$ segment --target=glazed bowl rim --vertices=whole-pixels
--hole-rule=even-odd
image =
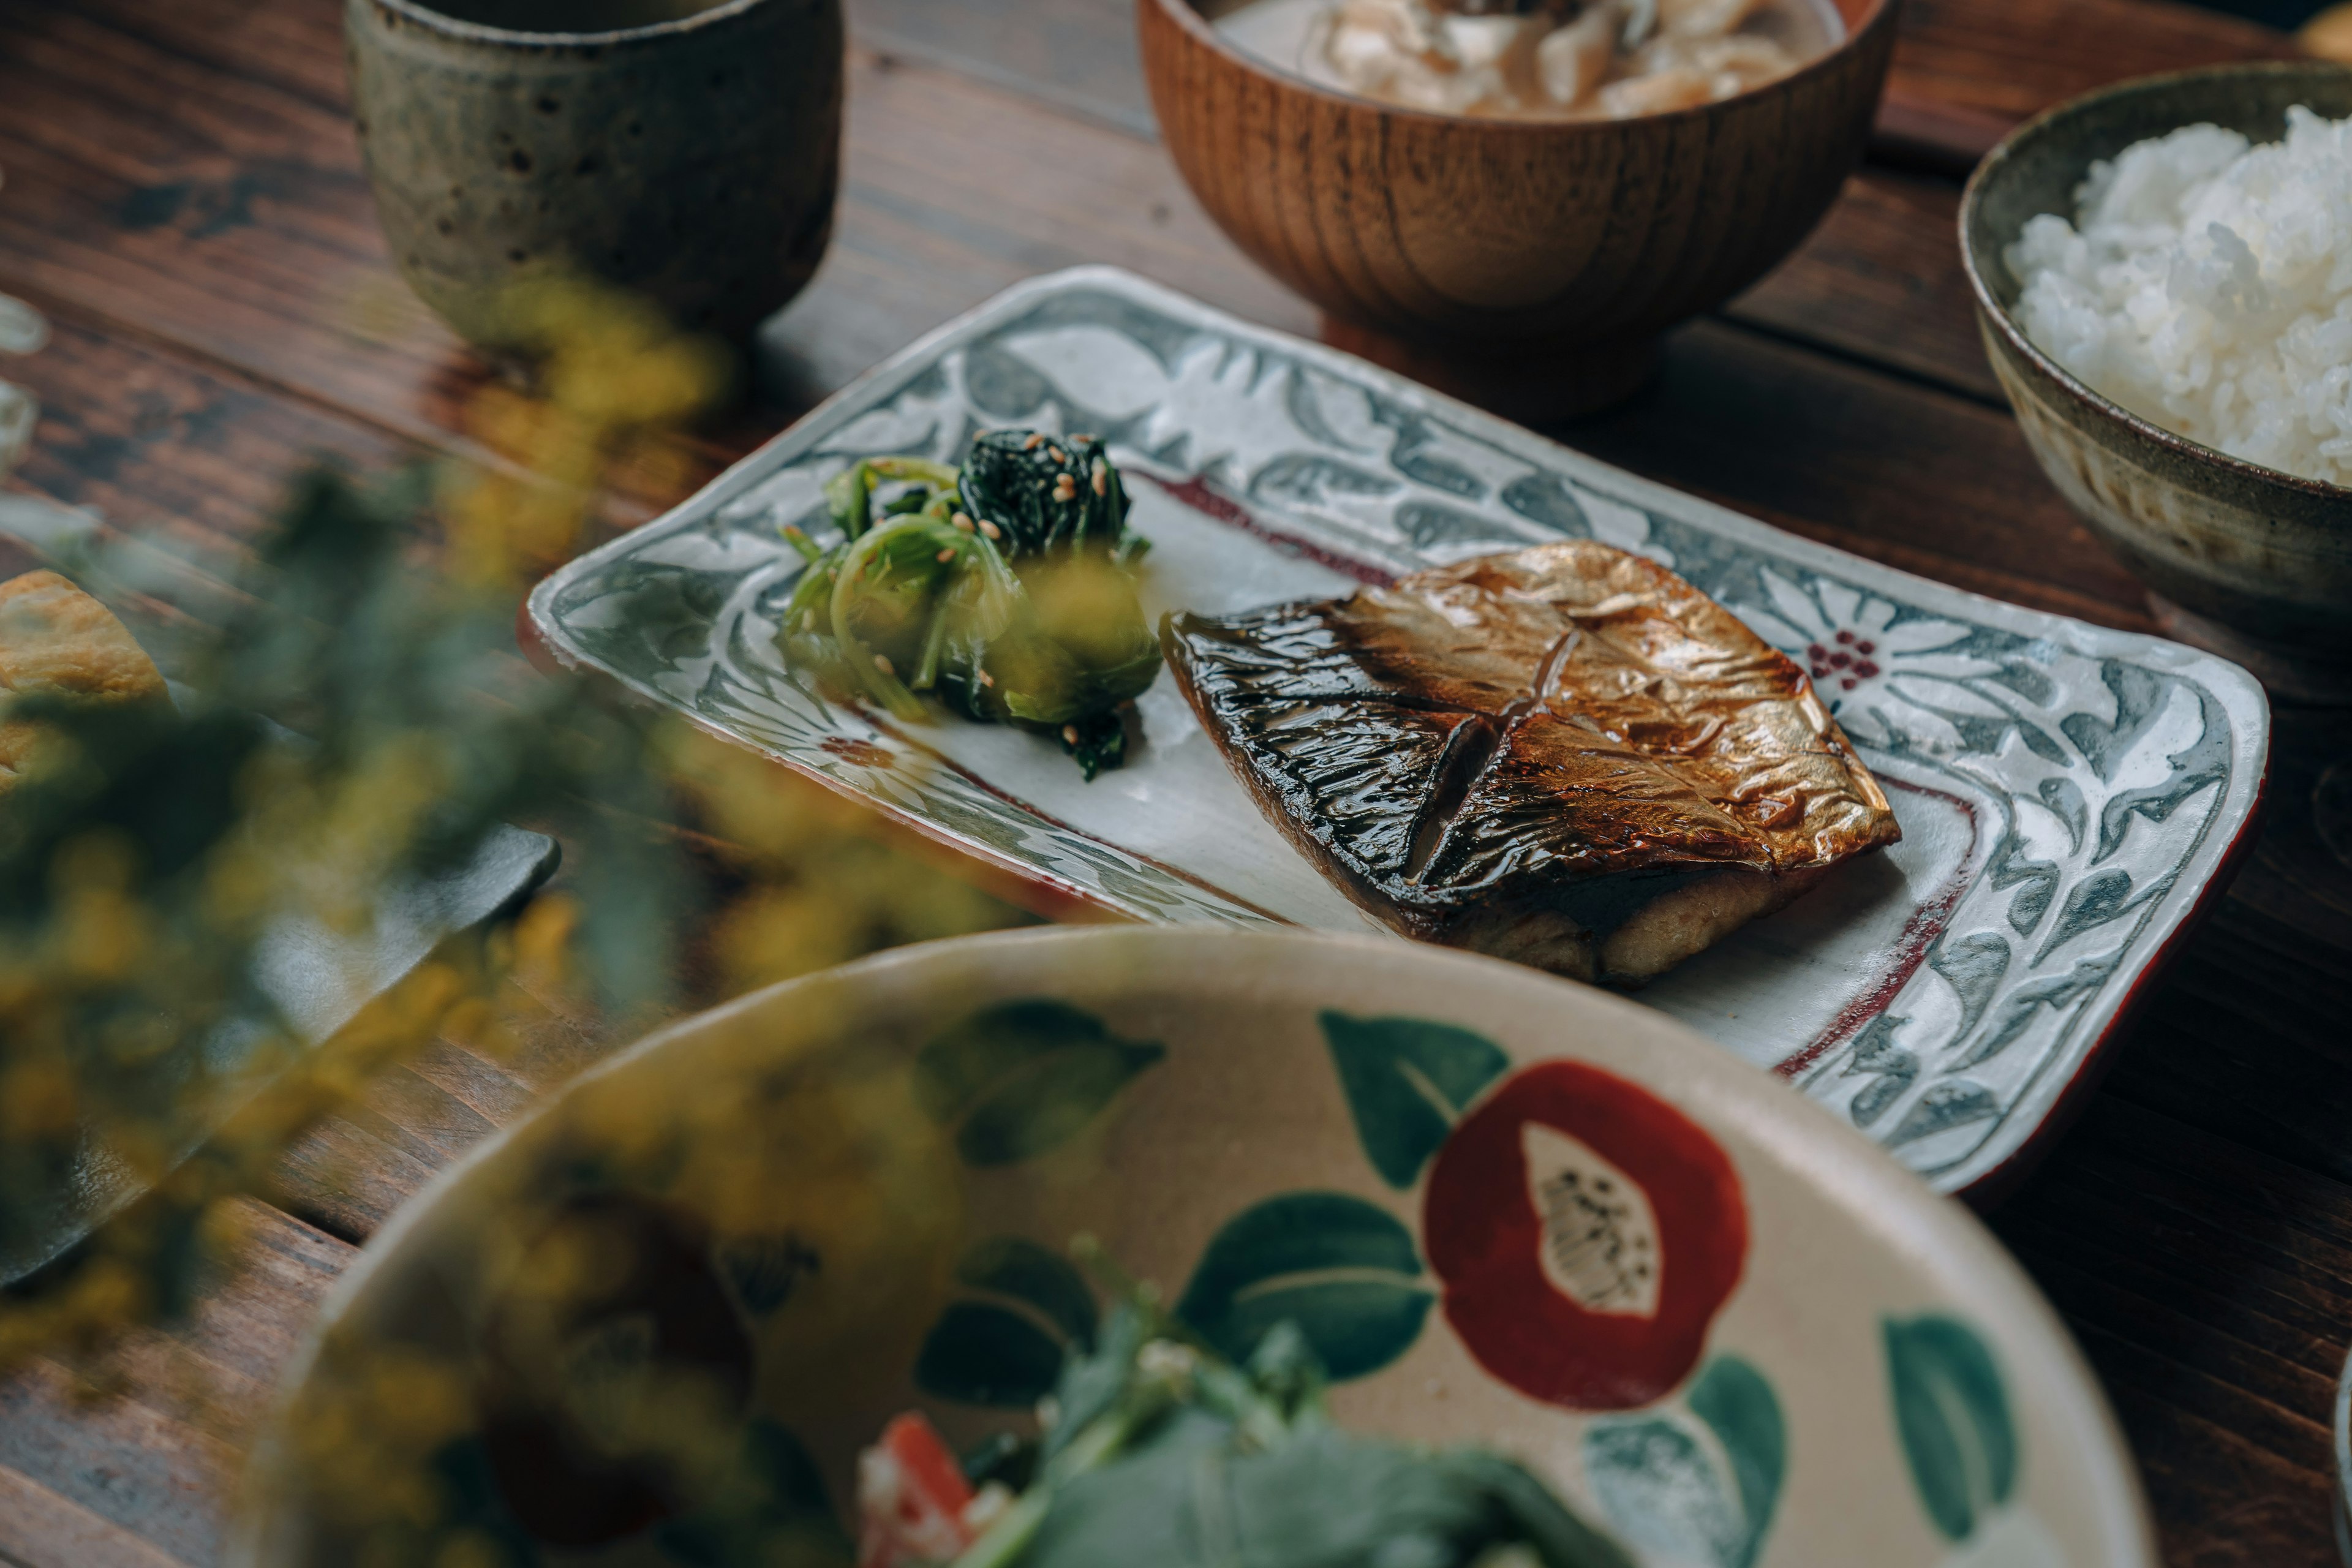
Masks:
[[[1978,1213],[1934,1193],[1843,1118],[1785,1089],[1775,1075],[1717,1046],[1688,1024],[1620,994],[1463,949],[1404,942],[1388,934],[1216,926],[1139,926],[1119,923],[1003,930],[908,944],[776,983],[660,1025],[573,1075],[434,1174],[381,1225],[325,1291],[279,1368],[231,1500],[222,1560],[230,1568],[264,1568],[269,1510],[289,1465],[286,1424],[329,1342],[381,1277],[414,1263],[402,1251],[450,1220],[460,1194],[478,1173],[545,1132],[599,1082],[624,1078],[676,1044],[712,1034],[789,1003],[846,997],[851,1017],[908,979],[916,991],[956,979],[958,968],[998,969],[1003,960],[1044,970],[1103,968],[1087,961],[1123,950],[1130,960],[1174,950],[1181,971],[1192,954],[1247,944],[1253,957],[1269,943],[1290,950],[1283,973],[1312,968],[1319,958],[1338,969],[1408,955],[1471,982],[1483,975],[1496,991],[1573,993],[1574,1010],[1642,1033],[1648,1055],[1684,1058],[1694,1081],[1674,1093],[1632,1073],[1627,1079],[1689,1116],[1737,1120],[1743,1106],[1760,1117],[1739,1133],[1810,1202],[1845,1217],[1932,1274],[1942,1265],[1958,1267],[1999,1299],[2004,1334],[2032,1342],[2032,1358],[2092,1397],[2075,1412],[2111,1463],[2093,1464],[2094,1512],[2136,1563],[2156,1563],[2154,1525],[2141,1476],[2105,1390],[2053,1301]],[[1874,1197],[1841,1201],[1845,1184]],[[1566,1049],[1556,1059],[1583,1059]]]
[[[1864,0],[1870,10],[1859,26],[1848,27],[1832,47],[1791,72],[1729,97],[1690,108],[1612,119],[1532,119],[1446,113],[1390,103],[1322,85],[1228,41],[1192,0],[1140,0],[1143,5],[1156,6],[1195,42],[1257,77],[1342,107],[1414,122],[1450,127],[1474,134],[1622,134],[1640,125],[1687,123],[1734,106],[1752,103],[1822,74],[1892,23],[1904,0]]]
[[[1979,163],[1966,184],[1958,216],[1958,240],[1963,267],[1979,318],[1990,322],[2011,351],[2063,392],[2082,413],[2069,423],[2099,418],[2212,473],[2334,503],[2352,501],[2352,488],[2294,474],[2234,456],[2161,426],[2091,387],[2035,345],[1993,289],[1989,274],[1993,266],[2007,267],[2005,257],[1980,257],[1974,242],[1975,219],[1987,194],[2022,149],[2069,119],[2115,100],[2158,96],[2190,84],[2223,79],[2300,75],[2352,77],[2347,67],[2316,60],[2242,61],[2142,77],[2107,86],[2045,110],[2011,131]],[[2188,489],[2178,477],[2159,476],[2165,482]]]
[[[504,27],[465,20],[416,0],[359,0],[364,4],[396,14],[412,24],[447,38],[467,42],[525,48],[597,47],[650,42],[692,33],[769,4],[771,0],[724,0],[687,16],[634,26],[585,32],[540,31]]]

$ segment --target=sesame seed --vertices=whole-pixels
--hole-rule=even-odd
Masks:
[[[1049,455],[1053,461],[1058,464],[1066,464],[1068,459],[1066,455],[1060,447],[1050,447],[1048,450]]]
[[[965,512],[958,511],[952,514],[951,521],[953,526],[966,532],[973,531],[975,526],[973,519]]]
[[[1079,734],[1075,725],[1065,725],[1062,731],[1063,738],[1066,743],[1073,747],[1077,746],[1079,740]]]
[[[957,552],[953,547],[946,547],[936,552],[935,561],[944,563],[951,561]]]
[[[1065,502],[1073,500],[1076,494],[1076,485],[1073,477],[1066,473],[1058,478],[1053,492],[1055,500]]]
[[[992,541],[1002,538],[1002,531],[996,524],[986,520],[981,520],[978,523],[979,530],[984,536]]]
[[[1045,443],[1045,437],[1040,433],[1032,433],[1024,443],[1024,451],[1033,451]]]
[[[878,653],[873,656],[873,662],[877,670],[887,676],[895,675],[895,668],[887,656]]]
[[[983,668],[979,673],[979,680],[983,687],[992,688],[995,685],[992,676]]]
[[[1099,440],[1099,437],[1092,433],[1073,433],[1070,438],[1074,443],[1084,444],[1094,444]]]
[[[1099,458],[1094,464],[1092,473],[1092,488],[1097,496],[1107,496],[1108,485],[1108,472],[1107,465]]]

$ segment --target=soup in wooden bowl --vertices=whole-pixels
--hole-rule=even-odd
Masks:
[[[1894,37],[1895,0],[1765,0],[1706,38],[1668,33],[1668,19],[1701,8],[1667,0],[1454,0],[1444,9],[1384,0],[1138,0],[1143,58],[1161,130],[1183,176],[1214,219],[1252,258],[1324,310],[1328,341],[1449,391],[1526,419],[1561,418],[1622,399],[1647,377],[1664,331],[1727,300],[1784,258],[1815,225],[1859,158],[1883,87]],[[1601,16],[1606,37],[1580,64],[1570,44]]]

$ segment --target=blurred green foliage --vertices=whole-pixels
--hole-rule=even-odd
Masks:
[[[44,1351],[90,1361],[126,1329],[174,1317],[235,1254],[240,1197],[273,1192],[288,1150],[396,1063],[440,1039],[494,1053],[507,1042],[504,979],[593,1008],[620,1045],[631,1021],[903,942],[1006,923],[1013,911],[877,838],[866,818],[763,763],[519,658],[513,633],[520,585],[579,547],[616,463],[642,477],[723,386],[726,359],[625,299],[563,284],[517,300],[545,347],[534,387],[485,386],[468,418],[505,462],[421,464],[368,482],[325,468],[299,476],[277,523],[226,584],[227,615],[174,640],[175,705],[104,706],[33,695],[5,704],[5,716],[47,727],[43,762],[0,804],[0,1255],[95,1188],[150,1193],[37,1277],[0,1294],[0,1367]],[[447,943],[322,1047],[305,1043],[255,975],[257,945],[289,921],[364,941],[391,891],[462,865],[501,823],[554,833],[567,854],[556,890],[489,933]],[[92,584],[122,576],[106,547],[59,566]]]

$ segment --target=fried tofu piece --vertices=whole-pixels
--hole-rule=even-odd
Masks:
[[[52,692],[100,701],[169,703],[168,690],[161,674],[133,637],[103,605],[56,573],[41,569],[0,584],[0,796],[11,792],[37,763],[49,734],[45,726],[7,717],[8,700],[35,692]]]

